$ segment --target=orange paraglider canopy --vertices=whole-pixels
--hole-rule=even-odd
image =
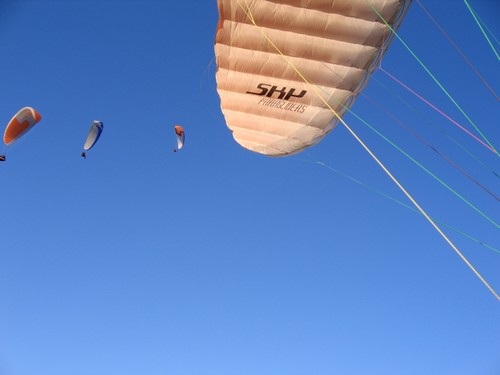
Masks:
[[[4,134],[3,140],[6,145],[10,145],[25,133],[32,127],[41,120],[41,115],[34,109],[30,107],[24,107],[11,119],[6,128]]]
[[[184,135],[184,130],[182,126],[176,125],[175,127],[174,125],[175,132],[177,135],[182,136]]]

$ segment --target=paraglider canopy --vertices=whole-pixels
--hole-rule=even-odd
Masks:
[[[175,127],[174,125],[174,130],[177,137],[177,148],[179,151],[183,147],[185,139],[185,134],[184,130],[182,126],[176,125]],[[176,151],[174,148],[174,152]]]
[[[11,119],[6,128],[4,134],[3,140],[6,145],[10,145],[13,143],[29,130],[36,124],[41,120],[41,115],[34,109],[30,107],[24,107],[16,113],[16,115]]]
[[[100,121],[96,121],[96,120],[92,122],[85,142],[83,148],[86,151],[90,150],[96,143],[98,140],[102,132],[103,128],[103,123]]]
[[[216,81],[223,114],[235,140],[245,148],[269,156],[279,156],[295,154],[317,143],[335,128],[340,118],[353,104],[357,96],[367,84],[370,76],[379,64],[393,37],[392,30],[397,30],[411,4],[411,0],[374,0],[366,1],[344,0],[283,0],[277,1],[255,0],[249,1],[217,0],[220,18],[218,23],[215,40],[215,55],[217,66]]]

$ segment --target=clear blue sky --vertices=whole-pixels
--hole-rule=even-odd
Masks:
[[[377,375],[496,375],[500,373],[500,304],[423,217],[373,191],[377,190],[408,203],[398,189],[341,125],[317,146],[297,156],[273,159],[249,152],[235,143],[224,123],[215,87],[213,42],[218,15],[215,0],[182,1],[122,0],[0,0],[0,124],[6,124],[22,106],[34,106],[44,119],[7,152],[7,162],[0,164],[0,375],[257,375]],[[497,201],[410,134],[369,100],[378,102],[498,195],[499,159],[379,71],[352,110],[426,166],[497,223],[500,219]],[[496,147],[500,149],[499,104],[415,2],[399,33]],[[432,216],[500,250],[499,229],[425,173],[349,113],[344,118]],[[462,0],[422,1],[496,91],[500,92],[499,62]],[[383,69],[405,82],[474,133],[478,134],[396,39],[383,62]],[[500,254],[445,227],[445,232],[496,291],[500,292]],[[495,0],[468,0],[498,39],[500,35],[500,4]],[[86,160],[79,156],[91,121],[103,120],[105,132]],[[185,149],[175,154],[174,124],[184,125],[187,135]],[[366,184],[369,188],[311,161],[319,161]]]

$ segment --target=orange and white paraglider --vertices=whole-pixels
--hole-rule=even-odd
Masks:
[[[182,126],[177,125],[173,127],[176,135],[177,141],[177,149],[175,148],[174,147],[173,152],[175,152],[178,150],[182,149],[183,145],[184,147],[185,138],[185,134],[184,130]]]
[[[11,145],[27,132],[36,124],[41,120],[41,115],[34,109],[30,107],[24,107],[15,114],[6,127],[3,137],[3,141],[6,146]],[[0,161],[5,161],[5,155],[0,155]]]
[[[216,81],[223,114],[235,140],[245,148],[269,156],[281,156],[295,154],[317,143],[335,128],[341,117],[353,104],[357,96],[366,85],[372,73],[379,65],[393,37],[393,30],[397,30],[411,4],[411,0],[375,0],[365,1],[343,0],[282,0],[278,1],[256,0],[218,0],[219,19],[215,40],[215,53],[217,66]]]

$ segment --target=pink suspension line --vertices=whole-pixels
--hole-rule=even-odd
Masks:
[[[480,143],[484,146],[491,151],[496,154],[496,151],[490,146],[477,137],[464,127],[450,117],[445,113],[424,98],[416,92],[399,80],[386,71],[380,66],[379,70],[383,72],[392,79],[432,108],[459,128]]]
[[[434,146],[429,142],[419,135],[417,132],[406,125],[399,119],[388,110],[380,104],[363,93],[360,94],[370,102],[379,108],[391,118],[391,119],[417,139],[432,150],[438,155],[450,164],[484,191],[493,197],[495,200],[500,201],[500,199],[497,195],[482,184],[461,167],[441,152]]]

